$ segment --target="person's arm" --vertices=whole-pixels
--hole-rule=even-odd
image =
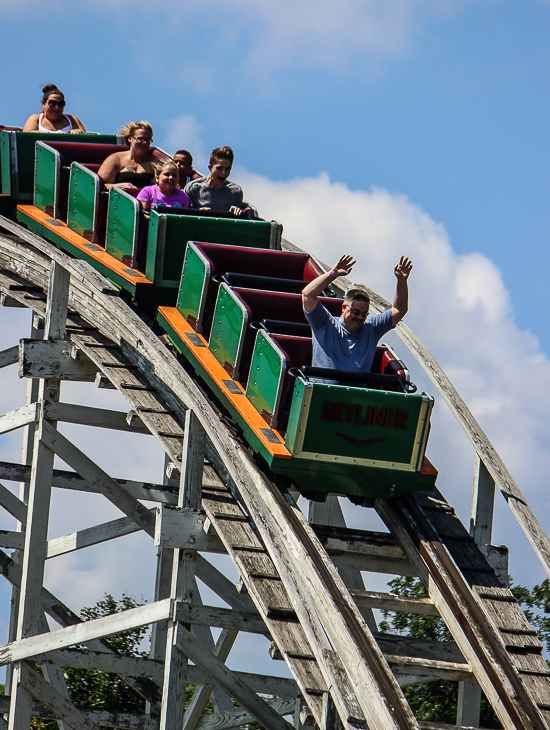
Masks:
[[[101,165],[97,173],[99,177],[105,185],[105,187],[108,191],[111,187],[117,187],[123,189],[128,193],[135,196],[139,193],[139,189],[127,182],[115,183],[116,176],[120,170],[120,157],[121,153],[114,153],[108,156]]]
[[[408,278],[413,267],[412,262],[406,257],[401,256],[399,263],[394,268],[394,272],[397,279],[396,292],[392,308],[391,307],[392,317],[392,323],[394,328],[405,315],[408,310]]]
[[[73,128],[70,133],[73,134],[82,133],[86,133],[84,126],[80,120],[80,119],[72,115],[67,115],[71,121]]]
[[[34,132],[38,131],[39,121],[39,114],[32,114],[25,123],[22,132]]]
[[[303,306],[306,312],[313,312],[317,305],[319,295],[332,281],[341,276],[348,275],[351,271],[356,262],[351,255],[343,255],[330,271],[320,275],[304,287],[302,291],[302,296]]]

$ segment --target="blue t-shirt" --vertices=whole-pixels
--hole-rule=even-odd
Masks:
[[[355,332],[350,332],[345,326],[341,318],[331,315],[319,300],[313,312],[304,312],[312,328],[313,336],[313,353],[312,366],[359,372],[370,372],[374,358],[377,344],[381,337],[393,328],[391,309],[377,315],[369,316],[361,328]]]

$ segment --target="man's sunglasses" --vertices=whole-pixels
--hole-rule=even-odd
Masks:
[[[356,309],[351,309],[349,305],[345,305],[349,308],[352,315],[360,317],[364,317],[366,318],[368,314],[368,311],[364,311]]]
[[[65,106],[66,102],[64,101],[48,100],[48,102],[47,102],[49,106],[54,108],[57,107],[62,108]]]

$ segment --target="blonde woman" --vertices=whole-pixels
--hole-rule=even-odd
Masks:
[[[163,154],[151,147],[153,132],[151,125],[146,121],[135,121],[128,124],[120,130],[119,134],[129,146],[129,150],[114,153],[105,159],[98,171],[98,175],[108,189],[114,186],[121,188],[130,194],[136,196],[140,190],[147,186],[153,185],[155,181],[155,172],[153,164]]]

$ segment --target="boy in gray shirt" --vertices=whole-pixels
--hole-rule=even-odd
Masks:
[[[193,208],[206,209],[216,211],[230,212],[239,217],[254,217],[254,210],[243,201],[243,191],[239,186],[228,180],[234,158],[233,150],[226,146],[212,150],[208,167],[209,174],[191,181],[185,186],[185,192],[188,196]]]
[[[342,315],[338,318],[331,315],[319,301],[318,297],[325,287],[340,276],[348,275],[356,262],[352,257],[344,254],[329,272],[321,275],[307,285],[302,292],[304,312],[312,328],[313,338],[313,366],[366,373],[370,372],[379,339],[399,322],[408,311],[408,278],[412,269],[412,262],[407,258],[402,256],[399,262],[394,268],[397,284],[393,306],[385,312],[367,318],[370,302],[368,295],[363,289],[352,289],[345,296],[342,308]]]

